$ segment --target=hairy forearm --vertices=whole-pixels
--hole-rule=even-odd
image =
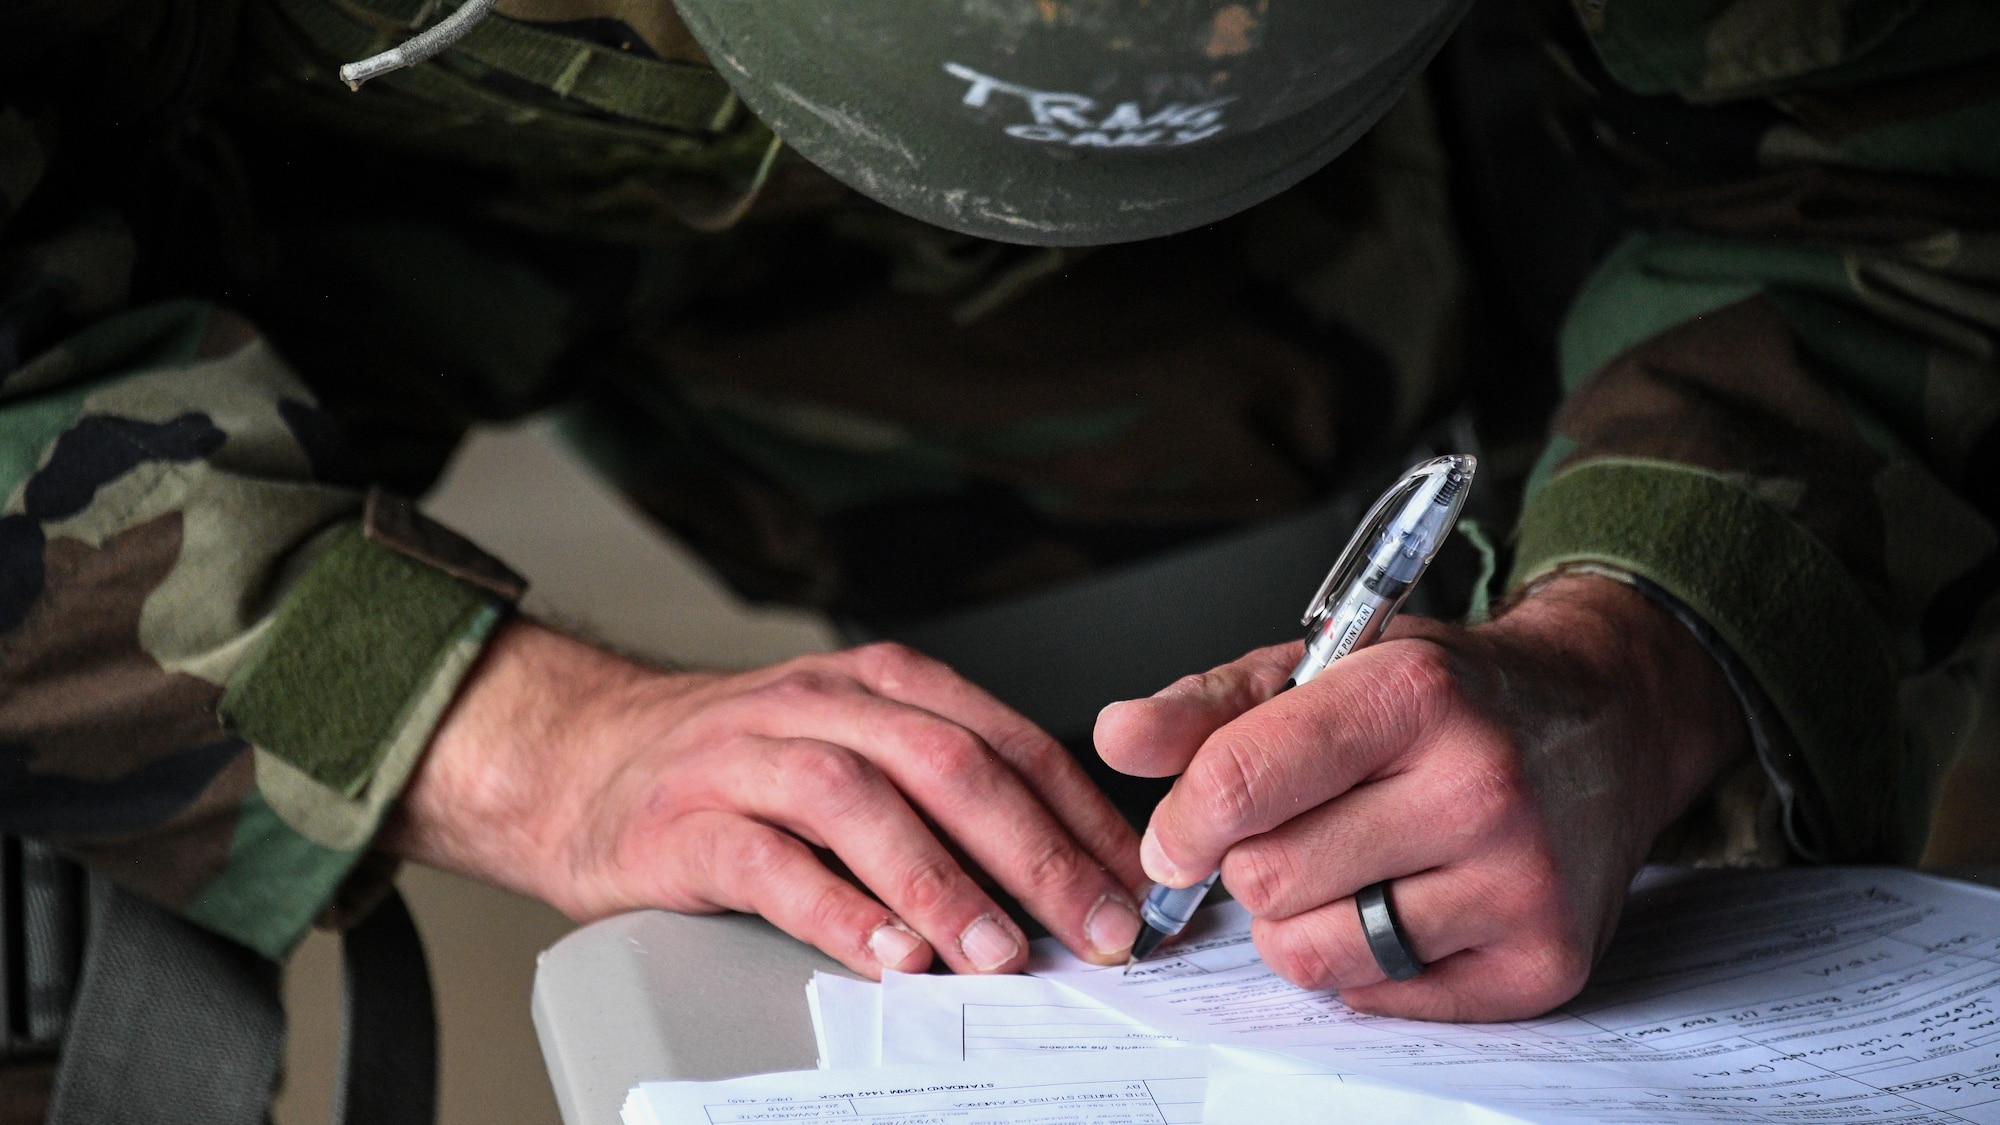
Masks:
[[[642,681],[655,689],[670,678],[522,617],[499,629],[440,725],[379,840],[379,846],[399,857],[484,880],[568,908],[561,872],[563,855],[575,831],[588,829],[587,791],[562,783],[588,771],[595,752],[588,731],[604,729],[598,720],[608,711],[637,706]]]

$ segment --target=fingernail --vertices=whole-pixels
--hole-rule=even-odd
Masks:
[[[990,973],[1013,960],[1019,951],[1019,942],[1010,930],[990,915],[983,915],[961,933],[959,944],[961,950],[976,970]]]
[[[1087,916],[1084,925],[1085,936],[1096,953],[1109,956],[1122,953],[1129,949],[1137,935],[1141,920],[1131,902],[1124,895],[1107,894],[1099,898]]]
[[[1149,826],[1142,837],[1140,856],[1143,870],[1152,881],[1170,886],[1177,885],[1181,875],[1180,869],[1167,858],[1157,840],[1154,830]]]
[[[890,920],[879,925],[867,936],[867,944],[878,963],[887,968],[894,968],[907,962],[910,957],[924,945],[923,940],[898,921]]]

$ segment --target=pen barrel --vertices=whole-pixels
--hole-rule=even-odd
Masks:
[[[1150,890],[1141,906],[1141,915],[1146,924],[1163,935],[1171,936],[1179,933],[1193,916],[1219,877],[1219,871],[1205,879],[1186,888],[1172,888],[1157,884]]]
[[[1386,579],[1378,585],[1388,596],[1360,583],[1345,596],[1308,641],[1304,654],[1292,673],[1288,687],[1310,682],[1334,662],[1349,653],[1374,643],[1400,606],[1411,586]]]

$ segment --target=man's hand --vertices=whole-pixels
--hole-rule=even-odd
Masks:
[[[1535,1016],[1575,995],[1612,934],[1628,885],[1654,840],[1749,743],[1739,707],[1716,665],[1681,624],[1620,582],[1588,576],[1558,579],[1487,625],[1461,629],[1422,619],[1399,620],[1385,641],[1344,659],[1306,685],[1278,694],[1301,651],[1298,643],[1261,650],[1146,699],[1113,704],[1097,719],[1096,742],[1105,761],[1126,773],[1181,776],[1153,816],[1140,852],[1148,875],[1168,885],[1187,886],[1219,865],[1228,890],[1253,914],[1256,945],[1275,972],[1305,987],[1336,989],[1357,1010],[1426,1019],[1484,1022]],[[1387,878],[1403,932],[1428,971],[1407,983],[1386,981],[1363,937],[1353,895]]]
[[[979,886],[982,877],[999,884],[1077,954],[1104,964],[1123,959],[1139,924],[1130,891],[1143,883],[1133,833],[1057,742],[946,667],[900,646],[879,644],[734,675],[657,672],[526,621],[504,626],[437,730],[383,838],[400,855],[540,897],[579,921],[646,906],[688,912],[753,911],[867,976],[923,970],[935,954],[957,972],[1017,971],[1027,959],[1025,935]],[[837,860],[866,891],[828,866]]]

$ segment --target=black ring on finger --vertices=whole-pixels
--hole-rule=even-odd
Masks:
[[[1355,899],[1364,935],[1377,964],[1388,978],[1395,981],[1405,981],[1420,975],[1426,967],[1412,952],[1399,925],[1389,898],[1389,881],[1385,880],[1370,885],[1357,892]]]

